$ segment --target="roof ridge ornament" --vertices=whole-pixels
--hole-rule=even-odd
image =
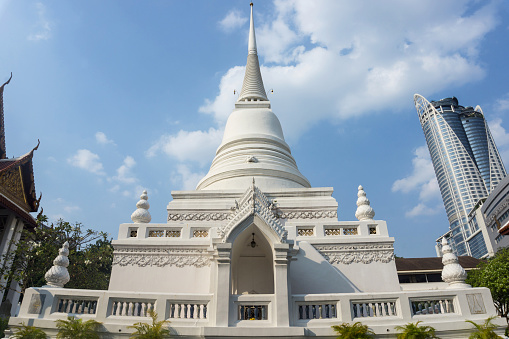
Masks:
[[[357,205],[358,207],[356,211],[355,216],[357,219],[361,221],[366,220],[372,220],[375,215],[375,213],[374,209],[370,206],[370,202],[368,198],[367,197],[362,185],[361,184],[358,188],[358,194]]]
[[[444,236],[442,239],[442,254],[443,252],[442,261],[443,265],[444,265],[441,276],[443,281],[449,283],[448,289],[465,288],[471,288],[471,285],[466,284],[465,281],[467,277],[467,273],[464,269],[459,263],[458,257],[454,254],[452,249],[449,245],[447,240]]]
[[[255,32],[253,14],[253,3],[250,3],[251,10],[250,21],[250,26],[248,48],[248,54],[245,75],[241,91],[237,102],[246,101],[268,101],[267,95],[263,83],[261,75],[257,51]]]
[[[131,216],[131,220],[135,223],[149,223],[151,220],[151,216],[148,210],[150,206],[147,200],[148,200],[147,190],[144,190],[139,200],[136,205],[137,209],[133,212]]]

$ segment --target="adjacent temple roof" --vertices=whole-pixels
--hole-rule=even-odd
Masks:
[[[421,272],[438,271],[436,272],[442,271],[443,267],[442,258],[440,257],[428,257],[426,258],[396,258],[395,261],[398,274],[399,273],[407,273],[412,272],[414,273]],[[458,256],[459,263],[464,269],[468,270],[476,268],[482,260],[474,258],[470,256]]]
[[[39,144],[29,152],[22,156],[15,158],[8,159],[6,155],[4,119],[3,96],[4,86],[9,83],[12,78],[12,72],[9,80],[0,87],[0,208],[4,208],[9,210],[25,221],[28,226],[36,227],[36,221],[30,214],[30,212],[37,212],[41,198],[37,199],[36,194],[32,159],[34,151],[38,149]]]

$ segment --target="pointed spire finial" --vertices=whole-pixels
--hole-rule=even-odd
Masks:
[[[0,86],[0,159],[7,159],[6,151],[5,138],[4,114],[3,99],[3,93],[5,85],[9,84],[12,78],[12,73],[11,71],[10,77],[4,84]]]
[[[255,32],[253,14],[253,4],[251,4],[250,26],[248,48],[248,55],[245,75],[241,92],[238,101],[268,101],[268,99],[264,87],[261,75],[257,51]]]
[[[463,267],[459,263],[458,257],[454,254],[445,237],[443,237],[442,240],[442,262],[444,266],[442,272],[442,281],[449,283],[448,289],[463,288],[471,288],[471,286],[465,283],[466,277],[467,279],[467,274]]]
[[[366,195],[365,191],[364,191],[362,186],[360,185],[358,188],[358,194],[357,205],[358,207],[356,211],[355,216],[358,220],[362,221],[363,220],[372,220],[375,214],[375,213],[374,209],[370,206],[370,202]]]
[[[136,205],[137,209],[132,213],[131,218],[134,223],[149,223],[151,220],[151,216],[148,210],[150,206],[148,202],[148,197],[147,192],[145,189]]]

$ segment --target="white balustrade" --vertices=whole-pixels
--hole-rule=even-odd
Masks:
[[[412,310],[412,315],[423,315],[440,314],[455,313],[453,303],[453,298],[449,297],[450,298],[431,299],[421,300],[423,299],[417,300],[411,300]]]
[[[365,300],[363,301],[356,301],[352,302],[352,312],[353,318],[372,317],[379,317],[396,316],[397,314],[395,301],[379,301]]]
[[[148,311],[150,310],[154,310],[154,306],[155,302],[153,301],[129,301],[125,300],[123,301],[117,300],[111,302],[111,308],[109,314],[115,316],[130,317],[134,316],[141,317],[145,317],[149,316]]]
[[[59,298],[57,303],[55,312],[73,314],[95,314],[97,306],[97,300],[88,300],[68,298]]]
[[[169,319],[207,319],[208,313],[208,308],[207,304],[200,303],[184,302],[171,302],[169,306]]]
[[[298,320],[321,319],[330,319],[337,318],[337,302],[332,303],[323,303],[301,304],[298,305]]]

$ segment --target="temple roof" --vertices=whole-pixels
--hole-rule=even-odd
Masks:
[[[11,211],[19,217],[24,220],[26,224],[32,227],[36,227],[36,221],[29,212],[37,212],[41,198],[37,199],[36,194],[32,159],[34,151],[38,149],[39,144],[30,151],[22,156],[8,159],[6,155],[4,121],[3,96],[4,86],[9,83],[12,78],[12,72],[9,80],[0,87],[0,206]]]

